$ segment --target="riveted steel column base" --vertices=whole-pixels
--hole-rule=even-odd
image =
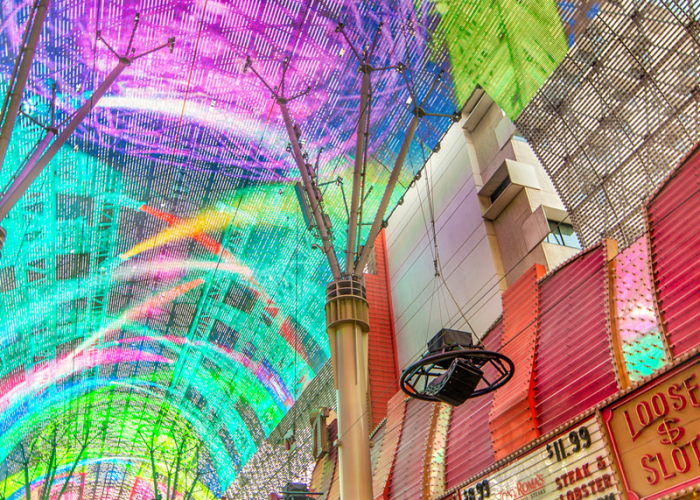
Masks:
[[[357,278],[347,280],[340,280],[329,284],[327,288],[326,318],[337,393],[338,411],[338,441],[341,500],[373,499],[369,439],[370,433],[367,402],[369,309],[365,289]]]

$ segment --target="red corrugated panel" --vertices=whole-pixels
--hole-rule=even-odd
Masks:
[[[407,405],[403,431],[395,463],[391,481],[389,500],[413,500],[423,498],[424,468],[425,464],[431,423],[434,411],[434,404],[414,399],[410,399]]]
[[[489,415],[493,398],[493,393],[482,397],[468,400],[463,404],[454,409],[448,433],[446,456],[446,488],[450,489],[491,465],[496,461],[489,426]],[[487,350],[498,351],[501,345],[503,325],[500,320],[491,330],[485,338],[484,343]]]
[[[370,330],[369,335],[369,377],[370,395],[372,403],[372,417],[371,428],[375,427],[386,417],[388,400],[399,390],[398,383],[398,368],[396,354],[393,315],[391,300],[386,248],[385,234],[382,229],[376,240],[375,248],[377,275],[365,274],[365,283],[369,305]]]
[[[385,434],[379,456],[377,465],[373,475],[373,492],[375,500],[380,499],[386,499],[388,495],[388,486],[390,475],[393,469],[395,459],[403,427],[406,407],[405,396],[404,392],[397,392],[389,401],[388,405],[387,420],[385,424]]]
[[[533,369],[539,324],[539,287],[537,281],[546,273],[543,266],[536,264],[527,271],[502,295],[503,309],[503,331],[500,351],[512,360],[516,368],[513,378],[509,383],[495,393],[489,422],[496,460],[510,454],[539,436],[533,389]]]
[[[321,487],[323,476],[324,467],[326,462],[328,458],[328,453],[321,458],[321,459],[317,461],[313,471],[310,486],[310,491],[315,492],[321,491]]]
[[[697,304],[700,293],[700,268],[697,264],[700,246],[700,232],[696,227],[700,217],[700,150],[696,150],[683,164],[678,167],[665,183],[650,200],[646,208],[647,222],[651,248],[651,264],[659,311],[672,355],[676,358],[700,344],[700,330],[697,325],[700,320],[700,309]]]
[[[606,245],[601,244],[580,255],[540,283],[540,331],[535,364],[535,392],[537,400],[537,412],[541,433],[545,434],[616,392],[618,385],[611,342],[609,300],[608,292],[609,276]]]

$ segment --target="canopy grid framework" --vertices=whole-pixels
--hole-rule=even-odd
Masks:
[[[452,114],[480,84],[514,119],[564,56],[567,44],[559,11],[552,1],[520,3],[515,0],[437,3],[402,0],[367,2],[127,2],[56,0],[51,2],[0,181],[5,186],[41,138],[56,87],[56,122],[61,123],[89,98],[113,67],[114,57],[98,37],[123,51],[139,14],[139,25],[132,44],[141,51],[175,37],[175,51],[154,52],[130,64],[1,225],[8,233],[0,264],[0,494],[17,499],[31,490],[32,498],[153,498],[155,489],[171,498],[209,498],[223,494],[329,359],[323,307],[329,273],[322,253],[312,248],[316,235],[304,226],[293,185],[298,176],[279,113],[266,88],[243,68],[249,55],[267,80],[277,80],[283,59],[288,56],[287,88],[311,91],[289,106],[310,164],[316,168],[335,240],[344,240],[348,218],[344,198],[348,191],[358,113],[360,76],[346,44],[334,30],[340,21],[355,47],[364,47],[382,23],[375,58],[384,66],[402,65],[419,98],[442,69],[446,73],[425,105],[431,112]],[[363,221],[372,221],[412,111],[404,75],[390,70],[372,78]],[[29,1],[9,2],[3,3],[0,66],[3,94],[7,89],[33,3]],[[448,118],[426,117],[422,119],[389,207],[395,206],[450,124]],[[363,224],[360,238],[366,238],[369,227]]]
[[[596,7],[597,16],[577,30],[577,42],[516,121],[517,128],[527,139],[552,179],[568,211],[583,246],[590,247],[604,236],[617,240],[621,249],[631,246],[644,231],[643,202],[699,140],[700,86],[698,58],[700,54],[699,3],[694,1],[661,0],[657,2],[626,0],[619,2],[605,2]]]

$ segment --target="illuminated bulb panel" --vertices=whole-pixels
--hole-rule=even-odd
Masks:
[[[649,375],[666,365],[668,361],[663,344],[660,326],[655,307],[651,279],[649,272],[649,258],[648,241],[646,237],[642,237],[615,258],[615,298],[617,326],[622,344],[623,355],[630,381],[634,382],[645,376]]]

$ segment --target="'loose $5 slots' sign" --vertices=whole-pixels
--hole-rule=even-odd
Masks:
[[[603,414],[628,492],[631,499],[652,500],[695,484],[700,484],[700,364],[695,362],[689,366],[661,377],[604,410]]]

